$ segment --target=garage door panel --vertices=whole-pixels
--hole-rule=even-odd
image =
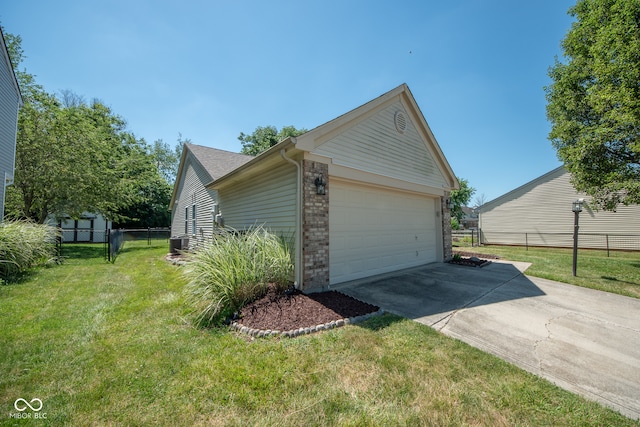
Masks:
[[[331,284],[437,261],[436,239],[435,200],[424,196],[387,190],[350,183],[333,182],[331,190],[330,211],[330,266]]]

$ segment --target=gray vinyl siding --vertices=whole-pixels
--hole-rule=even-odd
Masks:
[[[209,175],[200,164],[194,161],[192,155],[189,153],[183,169],[183,176],[178,178],[179,186],[172,212],[172,229],[171,234],[174,236],[185,236],[185,208],[188,209],[188,231],[186,235],[190,237],[190,246],[194,246],[201,243],[212,235],[213,229],[213,216],[211,212],[214,204],[218,198],[217,191],[204,188],[204,184],[212,181]],[[194,203],[196,206],[196,229],[194,233],[192,225],[192,213]]]
[[[0,222],[4,214],[5,188],[5,177],[12,179],[14,175],[16,135],[17,125],[18,111],[20,103],[20,97],[16,88],[13,71],[7,57],[4,53],[0,53],[0,181],[0,218]]]
[[[573,201],[583,197],[587,203],[589,199],[586,195],[577,193],[570,182],[570,175],[561,167],[543,176],[484,205],[480,214],[480,226],[483,236],[483,241],[488,244],[502,244],[569,247],[573,244],[572,238],[574,219],[574,214],[571,209]],[[606,248],[606,235],[610,235],[609,244],[612,249],[626,249],[627,240],[625,236],[640,235],[640,205],[620,206],[616,212],[597,211],[586,204],[579,216],[579,233],[586,236],[580,240],[580,247]],[[600,233],[603,236],[588,236]]]
[[[356,124],[344,132],[330,139],[316,148],[313,153],[323,155],[333,159],[333,163],[414,183],[427,185],[439,188],[447,184],[432,154],[412,121],[411,115],[405,110],[401,102],[397,102]],[[406,118],[407,125],[403,135],[395,129],[394,118],[396,111],[402,111]]]
[[[220,209],[225,221],[225,226],[241,230],[256,225],[264,225],[277,234],[293,238],[295,233],[296,215],[296,168],[290,164],[282,163],[270,170],[236,184],[231,185],[220,190]]]

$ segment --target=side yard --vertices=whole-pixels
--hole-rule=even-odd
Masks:
[[[556,248],[543,248],[531,247],[527,249],[523,247],[490,245],[478,247],[472,247],[460,245],[454,248],[454,252],[461,251],[497,255],[505,259],[528,262],[532,263],[531,267],[525,271],[527,275],[544,278],[633,297],[640,298],[640,252],[633,252],[611,251],[609,258],[605,250],[579,250],[577,261],[577,276],[573,278],[572,271],[573,254],[572,249]]]
[[[28,424],[39,425],[472,425],[554,425],[583,426],[587,425],[640,426],[636,422],[552,385],[501,360],[441,334],[428,327],[388,314],[359,324],[292,339],[252,339],[221,329],[195,330],[188,316],[183,294],[185,282],[180,268],[165,262],[166,242],[148,248],[146,242],[127,244],[115,264],[104,263],[101,245],[77,245],[64,254],[70,257],[64,265],[42,269],[19,282],[0,287],[0,425]],[[30,419],[16,420],[15,400],[41,399],[40,419],[27,409]]]

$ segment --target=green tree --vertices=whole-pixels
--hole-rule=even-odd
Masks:
[[[15,181],[8,198],[8,213],[15,217],[25,217],[42,223],[50,216],[60,218],[66,215],[77,218],[84,212],[98,212],[113,220],[117,219],[119,210],[139,200],[138,181],[143,180],[147,171],[138,141],[124,130],[125,122],[107,107],[99,103],[63,108],[55,97],[44,92],[33,93],[29,102],[25,103],[19,114],[17,141]]]
[[[452,223],[452,227],[459,226],[462,222],[464,214],[462,207],[467,205],[476,191],[476,189],[470,186],[468,180],[458,177],[457,177],[460,187],[458,190],[452,190],[450,193],[450,199],[453,204],[453,207],[451,211]]]
[[[291,136],[296,136],[306,132],[306,129],[297,129],[293,126],[285,126],[279,132],[275,126],[265,126],[267,127],[258,126],[253,133],[248,135],[241,132],[237,139],[242,143],[241,153],[255,156],[275,145],[279,142]]]
[[[572,183],[578,191],[589,194],[597,206],[606,210],[614,210],[619,203],[630,204],[640,203],[640,2],[636,0],[580,0],[568,11],[576,20],[562,42],[565,62],[557,60],[548,72],[554,83],[545,88],[547,100],[547,116],[552,125],[549,137],[560,159],[572,176]]]
[[[27,218],[43,223],[49,217],[61,218],[66,215],[77,218],[84,212],[102,213],[108,218],[115,221],[124,218],[123,212],[129,207],[145,200],[145,190],[158,181],[159,173],[143,141],[139,141],[130,133],[126,131],[126,122],[98,100],[87,106],[82,98],[68,91],[62,93],[62,101],[45,91],[25,69],[17,74],[25,102],[19,113],[16,152],[16,165],[14,185],[8,188],[6,205],[8,217]],[[23,56],[19,37],[7,35],[8,46],[12,56],[13,67],[17,70]]]
[[[180,159],[180,155],[177,150],[161,139],[155,141],[149,148],[149,152],[154,162],[159,173],[168,183],[172,184],[175,182],[178,166]]]

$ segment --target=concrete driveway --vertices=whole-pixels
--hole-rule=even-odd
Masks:
[[[337,285],[335,289],[359,299],[379,306],[387,311],[415,320],[499,357],[552,382],[561,387],[606,405],[633,419],[640,419],[640,300],[524,275],[528,264],[495,262],[488,266],[477,268],[439,263]]]

